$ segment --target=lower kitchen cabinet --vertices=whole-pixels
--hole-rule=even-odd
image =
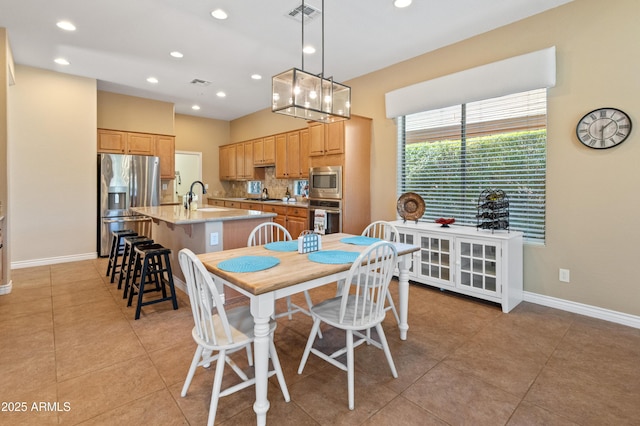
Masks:
[[[420,250],[415,252],[412,266],[409,273],[409,278],[414,281],[501,304],[503,312],[507,313],[523,300],[523,233],[516,231],[495,231],[477,230],[471,227],[455,226],[444,228],[437,224],[396,221],[394,225],[398,228],[400,242],[419,246]]]
[[[308,208],[296,207],[287,207],[287,214],[286,227],[289,232],[294,240],[297,239],[301,232],[305,230],[309,229],[308,212]]]
[[[274,222],[286,228],[287,228],[287,207],[280,205],[276,205],[268,203],[263,203],[263,211],[266,212],[276,213],[278,215],[272,219]]]

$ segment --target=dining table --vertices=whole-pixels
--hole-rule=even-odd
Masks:
[[[345,279],[356,257],[377,239],[343,233],[336,233],[319,236],[320,250],[305,252],[315,247],[306,247],[298,251],[298,240],[200,254],[198,257],[216,282],[230,287],[249,298],[250,302],[250,311],[254,321],[254,335],[255,401],[253,407],[256,414],[258,425],[265,425],[270,404],[268,400],[269,335],[271,318],[275,311],[276,300],[298,293]],[[402,243],[393,243],[398,251],[397,264],[399,299],[398,304],[400,339],[406,340],[409,326],[407,322],[409,289],[408,275],[414,253],[420,249],[416,246]]]

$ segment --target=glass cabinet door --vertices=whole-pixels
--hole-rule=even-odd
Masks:
[[[398,235],[398,242],[401,243],[413,245],[417,245],[416,240],[417,242],[417,237],[412,233],[403,232],[402,230],[399,230]],[[413,256],[413,260],[409,269],[409,277],[416,277],[414,263],[415,265],[415,258],[416,256],[414,252]],[[398,275],[397,267],[395,274]]]
[[[467,290],[479,293],[488,294],[494,296],[499,295],[501,291],[498,280],[499,260],[499,252],[500,248],[498,244],[476,240],[467,240],[460,238],[457,241],[457,247],[459,262],[458,281],[456,285]]]
[[[418,276],[427,277],[436,282],[440,285],[453,286],[452,278],[451,261],[453,245],[452,240],[446,237],[443,238],[432,235],[419,235],[419,244],[420,248],[417,269]]]

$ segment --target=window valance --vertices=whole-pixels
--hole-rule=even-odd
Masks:
[[[555,86],[556,78],[556,69],[555,46],[469,69],[402,88],[386,93],[385,97],[387,118],[393,118],[409,114],[477,101],[535,89],[546,88]]]

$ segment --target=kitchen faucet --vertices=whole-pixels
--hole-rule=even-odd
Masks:
[[[185,195],[185,208],[190,209],[191,204],[193,200],[193,194],[194,196],[193,189],[194,185],[199,184],[201,185],[203,193],[203,195],[207,193],[204,183],[200,181],[195,181],[191,184],[189,192]]]

